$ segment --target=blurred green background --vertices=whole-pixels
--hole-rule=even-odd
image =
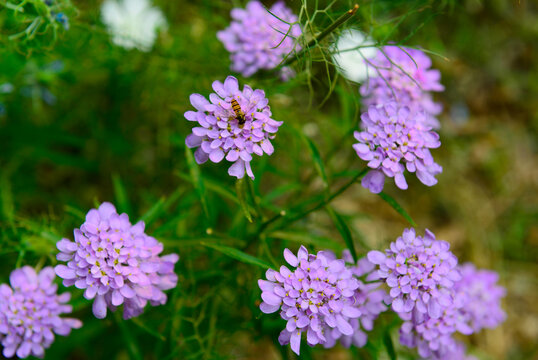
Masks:
[[[266,90],[275,119],[285,121],[274,142],[274,156],[254,159],[253,166],[256,177],[248,197],[255,217],[253,225],[247,222],[239,205],[234,180],[227,175],[227,164],[200,165],[201,181],[197,181],[195,167],[189,167],[183,142],[193,126],[182,117],[191,107],[187,98],[193,92],[209,95],[212,82],[230,75],[228,55],[215,33],[229,25],[229,11],[243,1],[155,1],[169,21],[169,30],[161,35],[152,52],[127,51],[112,45],[100,20],[99,1],[74,1],[68,12],[72,28],[59,31],[55,43],[48,32],[29,42],[8,40],[15,30],[13,14],[0,4],[0,84],[13,84],[0,93],[0,175],[0,282],[5,282],[14,266],[55,264],[55,240],[72,236],[72,229],[81,225],[85,213],[101,201],[112,201],[134,221],[142,217],[148,222],[147,231],[165,244],[165,251],[180,253],[178,289],[170,291],[167,306],[148,308],[142,316],[119,328],[112,316],[102,321],[92,317],[90,304],[73,287],[75,313],[86,325],[67,338],[59,337],[46,354],[47,359],[145,358],[150,359],[266,359],[293,358],[287,349],[274,344],[284,324],[277,314],[261,316],[256,280],[264,274],[260,269],[237,261],[203,246],[202,242],[232,246],[269,261],[282,262],[282,248],[296,249],[303,241],[316,251],[328,247],[339,252],[346,244],[325,210],[321,209],[291,224],[260,232],[260,224],[283,211],[298,213],[323,198],[324,186],[305,137],[310,139],[319,152],[332,191],[365,166],[351,148],[361,109],[357,86],[337,76],[325,51],[338,32],[294,65],[299,76],[288,83],[280,83],[272,73],[261,74],[239,82]],[[388,182],[385,190],[417,221],[419,234],[426,228],[450,243],[461,262],[469,261],[500,273],[500,283],[508,289],[503,305],[509,317],[498,329],[483,331],[466,339],[471,354],[484,359],[529,359],[538,357],[538,54],[538,3],[530,1],[475,0],[393,1],[361,1],[358,14],[343,27],[355,27],[371,34],[378,42],[390,41],[431,50],[435,68],[440,68],[446,91],[435,97],[444,104],[440,130],[442,147],[432,153],[444,169],[436,186],[429,188],[408,176],[409,190],[401,191]],[[368,248],[383,248],[410,225],[386,203],[356,183],[331,204],[346,222],[362,256]],[[302,9],[309,30],[319,31],[354,4],[350,1],[328,1],[286,1],[297,14]],[[304,348],[304,359],[389,358],[374,333],[368,350]],[[401,358],[413,358],[415,354],[397,345],[397,323],[391,335]],[[378,321],[388,326],[392,318],[383,315]]]

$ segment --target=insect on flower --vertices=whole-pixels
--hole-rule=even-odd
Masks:
[[[232,108],[235,113],[237,119],[239,123],[239,125],[243,125],[245,123],[246,119],[245,120],[245,115],[242,110],[240,105],[239,104],[236,99],[232,99],[231,102]]]
[[[272,142],[282,122],[271,118],[272,114],[264,91],[260,89],[253,89],[246,84],[240,91],[238,80],[232,76],[228,76],[224,82],[216,81],[212,85],[215,92],[209,95],[209,101],[200,94],[191,94],[190,101],[197,111],[187,111],[184,115],[187,120],[197,123],[192,132],[186,139],[186,145],[190,148],[197,148],[194,154],[195,159],[198,164],[205,163],[208,159],[215,163],[219,163],[224,159],[233,163],[228,170],[229,175],[242,179],[246,173],[250,178],[255,179],[250,163],[253,158],[253,154],[260,156],[273,154],[274,150]]]

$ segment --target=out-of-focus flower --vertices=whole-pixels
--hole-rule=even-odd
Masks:
[[[439,318],[433,318],[427,314],[416,311],[402,315],[405,321],[400,330],[400,340],[403,345],[410,347],[417,347],[420,356],[424,358],[441,360],[450,359],[471,359],[464,356],[465,350],[462,344],[456,341],[453,335],[458,332],[466,336],[477,332],[484,328],[493,328],[499,325],[505,318],[505,314],[500,305],[500,299],[505,293],[505,289],[497,285],[498,275],[494,272],[486,270],[477,270],[472,263],[457,267],[462,278],[455,283],[452,289],[452,295],[453,300],[449,306],[445,308]]]
[[[112,42],[117,45],[129,50],[134,48],[146,52],[150,51],[157,37],[157,30],[167,28],[166,19],[159,8],[153,7],[150,0],[105,0],[102,5],[101,9],[102,21],[107,27],[109,32],[112,36]]]
[[[265,313],[272,313],[280,310],[281,317],[287,321],[286,327],[279,336],[279,341],[281,345],[291,344],[291,348],[296,354],[300,354],[301,333],[306,333],[307,343],[311,346],[325,343],[329,335],[338,339],[340,335],[353,336],[354,330],[351,321],[360,317],[361,312],[356,305],[355,293],[360,285],[359,281],[353,277],[352,271],[346,268],[345,260],[335,259],[333,254],[321,251],[316,254],[309,254],[305,247],[301,246],[296,257],[288,248],[284,252],[284,257],[293,270],[283,265],[278,272],[271,269],[266,272],[267,281],[259,279],[258,283],[262,291],[261,297],[263,301],[260,306],[261,311]]]
[[[1,84],[0,85],[0,95],[4,94],[8,94],[12,92],[14,90],[14,86],[10,83],[3,83]],[[0,98],[0,117],[4,116],[6,113],[6,107],[4,103],[3,103]]]
[[[440,359],[451,358],[447,355],[457,353],[458,347],[458,342],[454,339],[453,334],[457,331],[465,335],[471,334],[472,330],[462,318],[459,311],[465,304],[461,296],[458,296],[453,299],[452,303],[444,308],[441,317],[434,318],[425,313],[415,310],[410,313],[400,315],[405,321],[400,330],[400,341],[402,345],[412,348],[417,348],[419,354],[422,358],[435,359]]]
[[[367,62],[375,68],[375,74],[368,79],[360,88],[360,92],[363,97],[363,102],[366,107],[373,105],[384,104],[395,101],[402,106],[407,106],[413,112],[424,111],[425,115],[421,120],[427,126],[438,129],[439,123],[435,117],[443,110],[441,104],[434,102],[431,93],[445,90],[440,81],[440,71],[431,68],[432,63],[430,58],[423,52],[419,50],[394,46],[386,46],[379,50],[375,58]]]
[[[235,8],[231,11],[232,22],[229,27],[217,33],[218,39],[223,43],[226,50],[231,53],[230,57],[232,62],[231,70],[241,73],[244,77],[249,77],[260,69],[269,70],[274,68],[280,64],[284,58],[296,48],[296,38],[302,34],[301,27],[297,24],[298,18],[282,1],[276,3],[268,10],[258,1],[250,1],[245,9]],[[283,68],[282,79],[287,80],[291,75],[289,69]]]
[[[51,346],[54,340],[54,333],[63,336],[67,336],[73,328],[79,328],[83,325],[79,320],[72,318],[63,318],[59,315],[72,313],[72,306],[67,304],[70,298],[70,293],[57,294],[57,285],[52,282],[56,276],[52,267],[46,267],[38,273],[31,267],[25,266],[13,271],[10,276],[10,286],[6,284],[0,284],[0,339],[3,346],[3,355],[8,358],[15,355],[20,358],[25,358],[31,355],[38,357],[43,357],[45,349]]]
[[[505,296],[506,290],[497,284],[498,280],[498,273],[488,270],[477,270],[474,265],[470,263],[466,263],[459,267],[462,279],[455,284],[455,291],[458,293],[463,293],[465,297],[465,306],[463,306],[461,312],[466,317],[468,324],[473,330],[473,332],[477,332],[484,328],[495,328],[506,319],[506,313],[502,310],[500,302],[501,298]]]
[[[424,112],[412,113],[409,108],[401,106],[394,102],[385,105],[371,106],[361,116],[362,121],[361,126],[363,131],[353,133],[359,143],[352,145],[360,158],[366,161],[371,169],[362,181],[362,185],[374,193],[379,193],[383,190],[385,176],[393,177],[397,186],[401,189],[407,189],[408,186],[403,171],[415,172],[418,179],[427,186],[434,186],[437,182],[435,176],[442,172],[442,167],[435,163],[429,149],[436,148],[441,144],[437,133],[423,123]]]
[[[132,226],[127,214],[118,214],[112,204],[105,202],[97,209],[90,210],[86,216],[86,220],[79,229],[74,230],[75,243],[65,238],[56,244],[60,252],[57,256],[58,260],[67,262],[67,265],[57,265],[55,269],[57,275],[64,279],[63,284],[67,286],[75,285],[78,289],[85,289],[84,297],[89,300],[94,299],[93,312],[96,317],[101,319],[106,317],[107,307],[114,311],[119,305],[124,305],[123,317],[126,319],[140,315],[148,302],[154,306],[165,304],[167,299],[163,290],[174,288],[177,283],[177,276],[174,272],[174,265],[179,259],[177,254],[158,256],[163,250],[163,245],[154,238],[144,234],[144,222],[141,221]]]
[[[60,12],[55,15],[55,19],[58,23],[62,24],[65,30],[69,30],[70,26],[69,23],[69,18],[64,13]]]
[[[199,126],[193,128],[193,133],[186,137],[186,145],[190,148],[199,147],[195,152],[195,160],[200,165],[209,159],[216,164],[224,159],[233,163],[228,170],[229,175],[239,178],[243,178],[246,170],[247,175],[253,179],[255,178],[250,165],[253,153],[261,157],[264,153],[271,155],[274,149],[270,140],[274,138],[277,131],[282,122],[273,120],[268,101],[263,90],[258,89],[254,90],[246,84],[241,92],[236,78],[229,75],[223,83],[216,81],[212,85],[215,92],[209,95],[210,102],[200,94],[192,94],[189,99],[197,111],[187,111],[184,115],[187,120],[197,122]]]
[[[374,57],[378,52],[375,46],[375,42],[360,31],[355,29],[346,29],[341,34],[337,40],[329,49],[332,53],[332,57],[337,69],[341,72],[343,76],[349,80],[360,83],[371,77],[376,75],[374,68],[368,64],[368,60]]]
[[[10,93],[14,90],[14,86],[10,83],[2,83],[4,84],[0,84],[0,94],[6,94]]]
[[[372,331],[375,318],[382,312],[388,309],[384,302],[388,301],[388,295],[385,290],[379,288],[382,283],[379,281],[379,277],[375,269],[375,265],[366,258],[359,259],[357,263],[353,266],[353,259],[347,249],[343,254],[343,258],[346,262],[348,267],[357,279],[359,285],[355,292],[354,296],[355,302],[354,306],[361,312],[359,318],[351,318],[349,321],[353,329],[353,335],[346,335],[337,329],[329,329],[326,336],[327,340],[323,347],[329,348],[335,345],[338,340],[345,347],[350,347],[352,344],[358,347],[362,347],[366,345],[368,336],[365,331]]]
[[[427,314],[434,319],[438,319],[448,307],[452,305],[452,289],[454,282],[460,280],[460,275],[456,268],[458,260],[450,250],[449,243],[435,239],[435,235],[430,231],[426,229],[424,237],[416,235],[413,228],[404,230],[403,235],[390,244],[390,248],[382,252],[374,250],[369,252],[367,257],[369,261],[379,266],[378,274],[391,289],[389,293],[392,300],[392,309],[399,314],[410,313],[415,308],[420,314]]]

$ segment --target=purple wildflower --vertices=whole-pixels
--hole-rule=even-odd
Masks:
[[[494,328],[504,321],[506,316],[500,305],[500,299],[505,296],[506,290],[497,284],[498,276],[497,272],[486,270],[477,270],[474,265],[469,262],[458,267],[463,278],[455,284],[455,291],[466,295],[465,305],[462,309],[463,314],[466,318],[469,326],[473,329],[473,332],[477,332],[484,328]]]
[[[455,316],[453,312],[438,319],[434,319],[430,318],[426,315],[421,315],[415,312],[420,317],[425,317],[420,320],[407,321],[402,326],[400,330],[400,343],[405,346],[411,348],[416,347],[421,358],[435,360],[470,360],[475,358],[465,354],[465,346],[452,336],[455,331],[454,327],[457,322],[454,322]]]
[[[354,330],[350,321],[359,317],[362,313],[356,305],[355,292],[360,286],[359,281],[353,277],[352,271],[346,268],[345,261],[340,259],[334,259],[334,254],[321,251],[316,254],[309,254],[305,247],[301,246],[296,257],[290,250],[285,249],[284,254],[285,259],[294,269],[283,266],[277,271],[271,269],[266,272],[267,281],[259,279],[258,283],[262,291],[261,296],[263,300],[260,306],[261,311],[265,313],[272,313],[281,310],[280,315],[287,323],[286,327],[279,336],[279,341],[281,345],[291,344],[291,348],[296,354],[300,353],[301,334],[306,331],[307,343],[311,346],[318,344],[324,344],[327,340],[326,336],[330,332],[333,337],[335,331],[347,336],[352,336]]]
[[[442,172],[442,167],[434,162],[430,149],[440,147],[439,135],[421,121],[425,113],[411,113],[408,107],[403,107],[395,103],[390,103],[385,105],[370,106],[366,112],[361,115],[362,123],[362,131],[353,133],[358,142],[352,146],[362,160],[368,161],[368,165],[371,169],[362,181],[362,186],[368,189],[373,193],[379,193],[383,189],[385,176],[394,178],[396,185],[401,189],[405,190],[408,186],[403,171],[415,172],[418,179],[427,186],[434,186],[437,182],[436,175]]]
[[[434,117],[442,111],[442,105],[433,101],[431,92],[443,91],[444,87],[440,82],[440,71],[431,68],[432,63],[430,58],[423,51],[395,46],[384,46],[377,54],[375,58],[368,60],[368,64],[376,69],[377,76],[372,76],[360,89],[364,104],[367,108],[372,105],[385,104],[395,101],[402,105],[410,108],[411,112],[425,111],[425,116],[421,119],[427,127],[439,128],[439,121]]]
[[[457,270],[457,259],[449,249],[449,243],[435,239],[435,235],[426,229],[424,237],[416,235],[413,228],[404,230],[403,235],[394,242],[390,244],[390,248],[383,253],[379,251],[369,251],[367,258],[373,263],[379,265],[378,275],[382,278],[391,289],[389,293],[392,300],[392,309],[398,313],[410,313],[415,307],[420,314],[428,314],[433,319],[439,318],[444,310],[452,304],[451,290],[455,281],[459,280],[460,276]]]
[[[444,309],[442,315],[438,318],[433,318],[427,314],[421,313],[415,310],[402,316],[405,321],[400,330],[400,340],[403,345],[410,347],[417,347],[419,353],[423,358],[440,359],[464,359],[464,350],[461,344],[454,339],[453,334],[458,332],[464,335],[469,335],[478,331],[485,327],[490,328],[496,327],[506,317],[500,306],[500,298],[504,296],[505,290],[496,284],[498,276],[495,272],[484,270],[478,270],[471,264],[466,264],[458,267],[462,278],[454,284],[452,291],[453,302]]]
[[[365,331],[372,331],[374,321],[380,313],[386,311],[387,307],[384,302],[388,300],[388,295],[385,290],[379,288],[381,284],[374,264],[370,262],[367,258],[361,258],[356,264],[349,267],[349,268],[358,281],[359,285],[354,294],[355,302],[354,306],[361,312],[360,317],[348,319],[353,329],[353,335],[346,335],[337,329],[329,329],[326,336],[327,340],[323,347],[329,348],[335,345],[337,340],[345,347],[350,347],[352,344],[358,347],[362,347],[366,345],[368,336]],[[343,254],[343,259],[349,264],[353,264],[353,259],[347,249]]]
[[[277,131],[282,122],[273,120],[268,101],[263,90],[258,89],[254,90],[246,84],[240,92],[237,79],[229,75],[224,82],[216,81],[212,85],[215,92],[209,95],[210,102],[200,94],[192,94],[189,99],[197,111],[187,111],[184,115],[187,120],[198,122],[199,126],[193,128],[193,133],[186,137],[186,145],[191,148],[198,147],[195,153],[195,159],[198,164],[202,164],[209,159],[216,164],[225,158],[234,164],[227,170],[229,174],[238,178],[243,178],[246,170],[247,175],[253,179],[255,178],[250,165],[253,153],[261,157],[264,153],[270,155],[274,152],[274,148],[270,140],[274,138]],[[238,115],[232,107],[232,100],[236,101],[241,108],[244,118],[241,122]]]
[[[232,70],[241,73],[244,77],[249,77],[260,69],[269,70],[278,66],[287,55],[293,51],[296,45],[295,39],[302,34],[301,27],[297,24],[298,18],[283,2],[276,2],[269,11],[258,1],[250,1],[245,9],[235,8],[231,11],[232,22],[228,28],[217,33],[217,37],[231,54]],[[285,70],[282,78],[285,82],[289,77],[289,70]]]
[[[64,279],[63,284],[67,286],[75,285],[78,289],[85,289],[84,296],[87,300],[95,299],[93,303],[93,312],[96,317],[101,319],[106,317],[108,307],[114,312],[119,305],[124,304],[123,318],[127,319],[141,314],[147,302],[154,306],[165,304],[167,299],[163,291],[173,288],[177,285],[177,276],[174,272],[174,264],[180,259],[176,253],[158,257],[163,250],[163,245],[154,238],[144,234],[145,223],[141,221],[132,226],[127,214],[118,214],[112,204],[105,202],[97,209],[90,210],[86,216],[86,220],[79,229],[74,230],[75,243],[65,238],[56,243],[60,252],[57,256],[58,260],[67,262],[67,265],[57,265],[55,269],[57,275]]]
[[[422,313],[416,309],[409,313],[400,315],[405,321],[400,330],[400,342],[405,346],[412,348],[416,347],[421,358],[443,359],[450,358],[447,354],[453,354],[457,349],[457,342],[452,335],[457,331],[465,335],[471,334],[472,330],[465,321],[460,311],[465,305],[464,296],[455,296],[451,304],[443,309],[442,315],[435,319],[428,314]]]
[[[63,318],[59,315],[72,312],[72,305],[65,304],[70,300],[70,293],[57,294],[57,285],[52,282],[56,276],[52,267],[46,267],[38,273],[31,267],[25,266],[13,271],[10,276],[11,287],[6,284],[0,284],[0,339],[3,346],[3,355],[8,358],[15,355],[20,358],[25,358],[31,355],[38,357],[43,357],[45,349],[51,346],[54,340],[54,333],[64,336],[68,335],[73,328],[79,328],[83,325],[79,320],[72,318]]]

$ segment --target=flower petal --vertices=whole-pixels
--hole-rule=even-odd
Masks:
[[[95,299],[92,306],[92,310],[94,315],[99,319],[103,319],[106,317],[107,311],[107,307],[104,295],[98,295]]]
[[[64,265],[57,265],[55,268],[55,272],[60,278],[67,279],[75,279],[77,276],[75,270],[71,269]]]
[[[371,250],[373,251],[368,252],[367,257],[369,261],[375,264],[379,265],[385,262],[386,257],[384,253],[381,252],[376,250]]]
[[[287,262],[292,266],[295,267],[297,266],[299,262],[297,258],[290,250],[286,248],[284,251],[284,257]]]

